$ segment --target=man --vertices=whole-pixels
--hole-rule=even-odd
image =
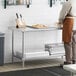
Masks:
[[[62,24],[63,25],[62,34],[62,39],[64,43],[65,52],[65,56],[66,60],[64,63],[65,64],[70,64],[75,63],[76,59],[76,38],[75,40],[76,36],[76,4],[75,6],[76,0],[69,0],[65,2],[62,7],[59,18],[59,23],[57,24],[61,25]]]

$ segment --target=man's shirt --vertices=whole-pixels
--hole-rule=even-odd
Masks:
[[[74,19],[74,23],[73,30],[76,30],[76,4],[69,1],[68,1],[64,3],[61,10],[59,18],[59,22],[63,24],[63,21],[67,15],[67,14],[71,15]]]

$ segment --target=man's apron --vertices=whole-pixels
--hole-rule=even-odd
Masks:
[[[63,22],[62,37],[62,41],[66,43],[69,42],[71,42],[72,31],[73,27],[74,20],[73,17],[66,17]]]

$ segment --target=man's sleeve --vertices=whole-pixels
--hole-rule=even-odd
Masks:
[[[61,23],[63,23],[63,21],[65,18],[65,17],[68,13],[71,5],[66,2],[67,3],[64,3],[60,12],[59,21]]]

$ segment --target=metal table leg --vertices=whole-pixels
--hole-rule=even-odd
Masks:
[[[71,72],[71,76],[74,76],[73,72]]]
[[[14,31],[12,29],[12,64],[14,61],[14,57],[13,59],[14,55]]]
[[[24,32],[22,32],[22,65],[24,68],[24,61],[25,63],[24,56]]]

